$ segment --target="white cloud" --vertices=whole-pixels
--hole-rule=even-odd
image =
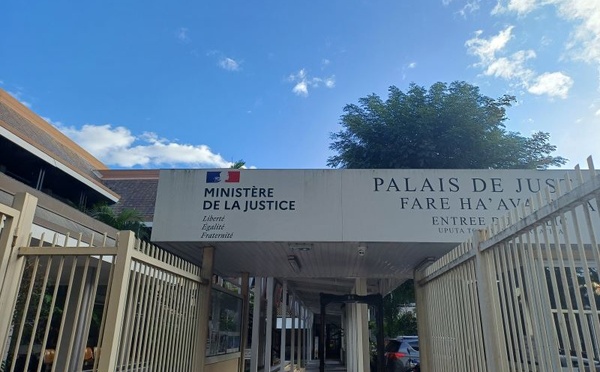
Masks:
[[[305,97],[308,96],[308,87],[306,81],[301,81],[297,83],[292,90],[297,95]]]
[[[476,31],[474,38],[467,40],[466,45],[470,53],[480,58],[482,64],[486,64],[495,59],[497,53],[504,49],[507,44],[512,37],[513,26],[509,26],[498,33],[498,35],[494,36],[487,40],[479,37],[483,34],[482,30]]]
[[[324,67],[328,66],[331,62],[330,60],[325,58],[326,59],[322,59],[321,63],[322,67]]]
[[[195,145],[179,143],[162,138],[151,132],[146,132],[141,135],[135,135],[128,129],[122,126],[114,127],[110,124],[98,125],[87,124],[79,128],[63,125],[59,122],[53,122],[48,119],[44,118],[77,143],[107,165],[126,167],[149,167],[168,166],[211,167],[228,168],[232,163],[225,160],[220,154],[213,153],[207,145]]]
[[[571,58],[584,61],[590,63],[600,64],[600,1],[596,0],[509,0],[507,5],[503,5],[504,1],[499,0],[492,13],[515,12],[520,15],[525,15],[540,6],[551,5],[556,7],[558,15],[564,19],[575,22],[575,26],[573,30],[570,34],[570,40],[566,47],[570,54]]]
[[[559,13],[563,18],[573,21],[578,22],[570,36],[571,38],[570,42],[567,46],[573,58],[587,62],[600,64],[600,1],[596,0],[549,0],[558,7]]]
[[[528,60],[536,57],[535,51],[530,50],[521,50],[507,57],[501,57],[491,61],[485,71],[485,75],[499,77],[509,80],[512,79],[518,79],[523,82],[528,80],[535,74],[532,70],[525,67],[525,62]]]
[[[504,1],[499,1],[492,11],[492,14],[498,14],[508,12],[510,11],[518,13],[520,15],[524,15],[532,11],[541,3],[537,0],[509,0],[507,5],[503,5]]]
[[[532,68],[527,67],[527,62],[537,56],[534,50],[520,50],[511,54],[506,53],[507,46],[510,40],[514,38],[513,33],[513,26],[508,26],[496,35],[486,39],[481,37],[483,31],[477,31],[474,37],[465,43],[469,53],[479,58],[479,62],[474,65],[482,68],[485,76],[492,76],[514,82],[519,86],[526,88],[529,93],[539,95],[546,95],[552,97],[566,98],[573,84],[573,79],[561,72],[548,72],[541,74],[536,73]]]
[[[189,36],[189,29],[184,27],[180,27],[176,32],[176,36],[179,41],[183,43],[187,43],[191,41],[191,40]]]
[[[228,57],[224,57],[219,60],[219,66],[224,69],[228,71],[239,71],[241,62],[239,62],[233,59]]]
[[[309,88],[318,88],[322,84],[326,87],[331,89],[331,88],[335,87],[335,76],[333,75],[329,77],[324,78],[318,77],[310,77],[305,68],[299,70],[297,74],[290,74],[287,79],[290,82],[294,83],[294,88],[293,86],[292,92],[299,96],[306,97],[309,95]]]
[[[595,112],[595,116],[600,116],[600,109]]]
[[[416,68],[417,64],[416,62],[412,62],[408,64],[408,68],[411,69]]]
[[[573,79],[561,72],[556,72],[552,73],[545,73],[539,76],[534,80],[532,85],[527,90],[532,94],[541,95],[545,94],[551,97],[567,98],[568,93],[573,84]]]
[[[460,11],[457,12],[463,17],[465,17],[469,14],[476,12],[480,7],[480,0],[469,0]]]

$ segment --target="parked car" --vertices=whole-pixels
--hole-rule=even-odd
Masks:
[[[585,372],[600,372],[600,362],[595,360],[591,360],[584,357],[582,361],[584,366],[580,366],[578,358],[575,356],[570,356],[560,355],[561,371],[569,371],[568,365],[567,358],[569,358],[574,371]]]
[[[401,336],[397,338],[389,341],[385,349],[386,372],[406,372],[411,370],[418,365],[420,361],[419,356],[419,342],[417,336]]]

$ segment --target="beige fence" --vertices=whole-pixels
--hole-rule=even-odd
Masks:
[[[71,371],[88,370],[111,371],[177,371],[194,370],[203,363],[204,353],[198,352],[203,335],[199,330],[200,305],[209,292],[207,282],[201,278],[200,268],[182,260],[152,245],[138,241],[131,232],[120,232],[115,246],[92,246],[81,239],[56,234],[51,237],[43,236],[33,240],[29,234],[35,203],[28,194],[15,197],[16,205],[11,208],[0,205],[0,289],[0,341],[3,371]],[[92,236],[87,242],[95,241]]]
[[[588,165],[591,170],[585,174],[578,169],[574,181],[567,175],[564,182],[555,182],[559,186],[554,196],[547,191],[539,194],[487,229],[478,232],[473,238],[422,270],[416,272],[418,314],[422,367],[424,371],[464,370],[469,371],[600,371],[600,279],[598,273],[600,254],[597,237],[600,230],[600,177],[596,173],[590,158]]]

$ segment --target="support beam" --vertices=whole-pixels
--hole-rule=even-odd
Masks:
[[[249,316],[249,310],[250,306],[249,299],[249,273],[241,273],[241,292],[243,300],[242,325],[241,329],[240,352],[240,359],[238,368],[238,372],[245,372],[245,353],[247,346],[248,330],[250,325]]]
[[[267,304],[266,311],[266,324],[265,357],[265,370],[268,371],[272,364],[272,333],[273,325],[274,289],[274,281],[273,277],[268,277],[266,287]]]
[[[302,305],[298,302],[298,315],[297,320],[298,318],[297,339],[297,345],[298,349],[297,354],[297,363],[299,368],[302,368],[302,360],[303,362],[302,354],[303,350],[302,349],[302,313],[303,309]]]
[[[253,316],[252,339],[251,345],[251,349],[250,372],[258,372],[258,367],[260,343],[260,337],[261,319],[260,315],[261,311],[262,293],[262,278],[258,277],[255,277],[254,282],[254,287],[253,291],[254,297]]]
[[[281,320],[282,324],[281,331],[280,354],[280,372],[284,372],[285,370],[286,345],[287,331],[287,282],[285,279],[283,282],[281,309],[282,314],[281,315]]]
[[[207,325],[212,307],[212,287],[210,283],[212,283],[212,279],[214,263],[214,247],[205,247],[202,252],[203,256],[202,260],[201,277],[207,284],[200,287],[201,296],[199,296],[200,304],[199,324],[203,325]],[[199,327],[198,334],[198,340],[197,342],[198,348],[195,352],[199,354],[199,361],[200,368],[204,368],[206,355],[206,344],[208,336],[208,326]]]
[[[321,323],[320,325],[319,348],[319,367],[320,365],[319,372],[325,372],[325,336],[326,328],[325,324],[326,320],[326,310],[327,302],[323,301],[323,295],[321,295],[320,318]]]
[[[295,362],[296,362],[295,353],[295,340],[296,318],[296,303],[295,294],[292,298],[291,302],[292,322],[290,339],[291,343],[290,352],[290,360],[292,371],[294,370]]]

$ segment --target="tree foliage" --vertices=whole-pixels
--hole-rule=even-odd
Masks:
[[[549,133],[538,132],[526,137],[516,132],[507,131],[504,124],[507,119],[506,108],[516,101],[515,97],[507,95],[495,99],[482,95],[477,87],[465,82],[455,82],[448,84],[439,82],[432,85],[428,90],[412,83],[406,93],[394,86],[390,86],[388,99],[384,101],[374,94],[359,99],[359,104],[346,104],[341,120],[342,130],[332,134],[330,148],[337,153],[328,159],[328,166],[346,168],[378,168],[481,169],[494,168],[501,169],[532,169],[563,165],[567,159],[551,155],[557,147],[549,143]]]
[[[383,305],[384,319],[384,332],[387,337],[395,337],[401,335],[414,335],[417,333],[416,318],[413,312],[401,312],[400,309],[406,306],[410,306],[415,303],[414,280],[408,280],[384,297]]]
[[[242,159],[239,160],[231,164],[230,169],[244,169],[246,166],[246,162]]]
[[[114,208],[105,204],[99,204],[94,206],[90,212],[90,215],[94,218],[118,230],[132,230],[136,235],[136,237],[142,240],[149,240],[150,236],[149,228],[144,223],[141,214],[136,209],[123,209],[117,213]]]

